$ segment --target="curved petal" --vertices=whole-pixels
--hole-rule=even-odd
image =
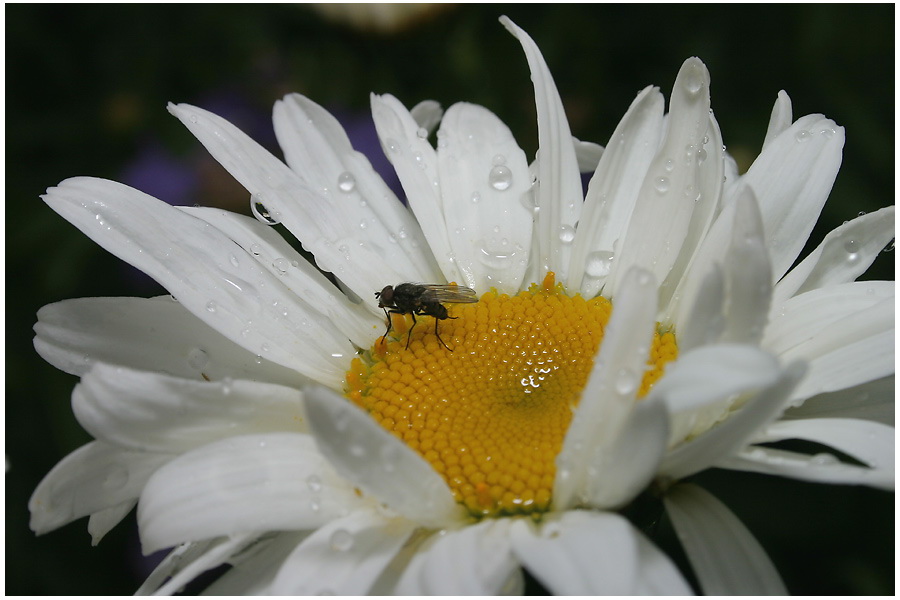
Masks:
[[[789,95],[783,90],[779,91],[771,114],[765,138],[762,147],[764,150],[769,143],[784,131],[789,128],[793,121],[792,114],[792,104]]]
[[[359,510],[326,524],[299,544],[284,561],[268,593],[276,595],[326,595],[357,596],[366,593],[411,534],[415,526],[412,522],[397,518],[389,520],[375,510]]]
[[[354,352],[352,345],[321,313],[296,297],[275,277],[252,260],[231,260],[235,253],[245,254],[233,241],[201,220],[129,187],[110,181],[88,178],[76,178],[65,181],[44,196],[45,202],[103,247],[151,276],[167,288],[185,308],[235,343],[272,361],[294,369],[318,381],[337,384],[342,380],[344,357]]]
[[[658,282],[663,282],[680,254],[693,217],[698,190],[700,169],[700,151],[710,123],[709,74],[704,64],[697,58],[689,58],[681,67],[672,91],[666,135],[644,178],[630,223],[621,247],[614,260],[610,277],[604,292],[615,298],[626,272],[634,265],[650,270]]]
[[[415,522],[425,526],[440,527],[460,522],[463,508],[454,501],[452,493],[440,475],[423,459],[400,440],[377,424],[369,415],[329,389],[318,387],[306,388],[305,407],[309,425],[320,450],[341,475],[400,514]]]
[[[349,485],[336,475],[316,448],[311,436],[300,434],[276,433],[232,437],[197,448],[175,459],[156,472],[144,488],[138,507],[138,521],[145,554],[189,540],[200,540],[239,532],[314,528],[361,503]]]
[[[637,584],[634,595],[650,596],[671,595],[686,596],[694,594],[691,588],[668,556],[655,546],[639,532],[635,529],[635,537],[638,547],[638,567]]]
[[[516,520],[510,530],[510,539],[513,552],[527,570],[554,595],[632,595],[637,587],[638,562],[639,554],[636,532],[627,520],[616,514],[578,510],[546,515],[540,524],[536,525],[525,520]]]
[[[373,335],[383,326],[381,311],[367,303],[355,304],[272,228],[252,218],[219,209],[200,207],[179,207],[185,212],[199,218],[220,230],[246,252],[246,259],[253,260],[279,279],[293,294],[320,312],[348,338],[360,347],[368,347],[372,342]]]
[[[780,279],[797,257],[805,244],[827,198],[841,163],[841,154],[844,141],[844,129],[820,115],[806,115],[771,140],[740,181],[752,187],[760,204],[766,240],[772,262],[773,281]]]
[[[829,417],[834,418],[855,418],[869,420],[893,426],[895,422],[895,376],[891,375],[852,387],[814,396],[804,401],[802,405],[788,409],[782,417],[784,419]]]
[[[80,424],[97,439],[122,447],[141,451],[179,453],[228,436],[284,431],[303,432],[306,428],[303,420],[302,393],[297,389],[245,380],[214,382],[200,382],[102,364],[97,364],[74,389],[72,400],[74,413]]]
[[[665,506],[705,595],[786,595],[787,591],[777,571],[763,549],[748,530],[731,512],[728,508],[713,496],[698,486],[690,484],[681,484],[668,491],[664,497]]]
[[[200,542],[185,543],[175,548],[164,557],[134,594],[137,596],[150,595],[160,588],[171,576],[200,558],[222,540],[205,540]]]
[[[365,155],[353,149],[350,141],[340,123],[322,107],[299,94],[291,94],[275,104],[273,118],[276,135],[285,155],[285,161],[311,188],[329,190],[332,210],[340,214],[341,221],[358,224],[354,230],[357,238],[380,250],[381,258],[401,275],[404,280],[417,281],[433,281],[440,274],[431,254],[422,250],[428,245],[416,221],[372,167]],[[397,237],[400,231],[407,232],[403,238]],[[392,238],[394,243],[383,243]]]
[[[688,300],[680,303],[680,312],[670,317],[678,338],[679,351],[683,354],[703,346],[714,344],[721,338],[726,326],[726,285],[724,272],[720,264],[712,263],[702,277],[698,274],[692,282],[696,287],[690,290],[691,294]]]
[[[175,555],[179,560],[173,561],[171,576],[165,583],[153,591],[153,595],[168,596],[173,595],[180,591],[186,584],[197,578],[200,574],[224,564],[234,555],[239,553],[256,540],[258,534],[254,532],[230,536],[215,543],[206,548],[202,545],[188,547],[193,551],[189,554]]]
[[[580,289],[584,297],[593,297],[598,294],[609,273],[614,252],[629,223],[642,181],[659,144],[663,131],[664,100],[657,87],[647,87],[639,93],[618,125],[611,138],[590,181],[577,231],[572,254],[570,274],[570,289]]]
[[[416,123],[429,134],[430,136],[441,120],[443,113],[442,107],[437,101],[431,100],[423,100],[417,104],[409,111]]]
[[[611,467],[609,450],[621,433],[623,425],[633,408],[652,339],[656,310],[655,283],[650,273],[634,268],[626,279],[604,334],[604,339],[564,440],[562,448],[556,459],[557,470],[554,485],[554,505],[559,509],[566,509],[582,501],[591,477],[590,470],[594,468],[598,478]]]
[[[437,161],[445,223],[448,229],[451,249],[463,274],[472,276],[463,283],[476,290],[486,290],[494,287],[503,293],[515,294],[520,288],[528,260],[532,231],[532,213],[521,200],[532,186],[525,156],[507,126],[488,110],[474,104],[458,103],[447,110],[438,133]]]
[[[865,272],[884,248],[894,236],[894,207],[890,206],[861,216],[845,223],[828,233],[822,243],[799,264],[789,271],[775,287],[773,302],[773,306],[779,306],[789,298],[816,289],[853,281]]]
[[[817,418],[775,422],[758,434],[754,441],[758,443],[778,441],[788,439],[800,439],[812,441],[834,448],[859,460],[878,472],[874,478],[887,482],[893,487],[895,464],[894,448],[895,434],[894,427],[870,421],[842,418]],[[834,462],[823,456],[819,456],[819,461]]]
[[[30,498],[28,508],[31,513],[30,528],[38,534],[43,534],[85,516],[118,506],[139,496],[147,481],[156,470],[174,458],[172,454],[148,453],[124,450],[102,442],[93,441],[72,452],[56,465],[42,480]]]
[[[434,536],[435,540],[428,548],[418,552],[404,571],[394,591],[397,595],[477,595],[482,596],[508,593],[507,584],[517,581],[516,575],[519,571],[519,566],[512,556],[508,534],[512,519],[487,519],[455,531],[442,532]]]
[[[88,523],[88,531],[92,538],[91,542],[92,546],[96,546],[108,532],[112,530],[137,504],[137,499],[130,499],[119,504],[94,513],[90,515]]]
[[[499,20],[517,39],[523,47],[530,70],[534,88],[538,124],[539,152],[537,159],[537,183],[535,203],[539,210],[535,217],[535,235],[539,243],[539,254],[533,258],[539,265],[539,279],[548,271],[556,272],[557,279],[567,286],[572,242],[575,235],[575,227],[579,220],[583,203],[581,182],[570,130],[560,97],[548,67],[534,41],[508,18],[504,16]]]
[[[455,263],[448,236],[439,184],[436,152],[426,138],[419,135],[420,126],[409,112],[398,99],[388,94],[380,96],[373,94],[371,98],[372,113],[377,132],[386,156],[393,166],[404,189],[409,206],[413,211],[446,281],[467,281],[465,275]]]
[[[737,453],[761,427],[775,419],[782,409],[786,398],[804,373],[803,365],[795,363],[784,369],[775,383],[762,388],[755,394],[746,400],[743,406],[724,421],[717,424],[700,435],[674,448],[665,458],[659,470],[660,474],[675,479],[681,479],[716,464],[720,465],[723,459]]]
[[[170,104],[168,108],[198,139],[224,168],[251,193],[253,205],[261,205],[274,221],[280,221],[302,244],[305,249],[314,255],[317,265],[323,270],[332,273],[358,295],[374,306],[373,291],[384,287],[384,281],[401,281],[403,277],[382,259],[383,249],[358,240],[359,219],[347,220],[341,213],[334,210],[331,191],[316,190],[274,156],[225,119],[197,107],[185,104]],[[371,265],[379,265],[379,269],[372,269]]]
[[[262,358],[234,343],[187,311],[182,305],[165,296],[150,299],[138,298],[88,298],[67,300],[44,306],[37,313],[35,348],[44,359],[65,372],[82,376],[98,363],[113,364],[140,370],[161,372],[184,378],[218,380],[228,377],[264,381],[298,387],[310,382],[307,378],[292,370]]]
[[[284,561],[304,539],[311,534],[307,531],[289,531],[279,533],[268,539],[261,539],[247,550],[227,560],[233,566],[201,593],[205,596],[259,596],[271,594],[271,587]]]

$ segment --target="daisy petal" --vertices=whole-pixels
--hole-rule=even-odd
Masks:
[[[781,354],[783,360],[803,360],[809,362],[809,372],[791,396],[792,403],[818,394],[852,386],[890,375],[894,373],[894,298],[889,298],[876,303],[863,313],[854,313],[828,327],[804,342]]]
[[[844,129],[820,115],[809,115],[801,118],[770,141],[740,181],[752,187],[760,204],[767,246],[771,256],[773,281],[777,281],[788,269],[802,250],[829,194],[841,162],[841,153],[844,142]]]
[[[241,551],[258,537],[256,533],[251,532],[246,534],[238,535],[227,538],[212,546],[198,557],[183,566],[179,564],[179,570],[173,574],[167,582],[154,591],[154,595],[169,596],[178,593],[185,585],[193,580],[202,573],[217,567],[227,562],[232,555]],[[183,557],[179,563],[184,563]]]
[[[295,250],[272,228],[252,218],[219,209],[199,207],[178,207],[182,210],[214,226],[240,246],[247,254],[240,259],[255,260],[259,265],[274,275],[298,298],[321,313],[360,348],[370,346],[374,332],[382,327],[381,311],[367,304],[351,302],[343,292],[337,288],[317,269]]]
[[[160,374],[98,364],[81,380],[73,392],[73,411],[80,424],[92,435],[99,440],[130,449],[154,452],[181,452],[229,436],[282,431],[304,432],[306,428],[303,422],[302,393],[297,389],[245,380],[210,382],[193,381]]]
[[[88,531],[92,538],[91,542],[92,546],[96,546],[109,531],[125,518],[130,511],[134,508],[137,503],[137,499],[131,499],[112,507],[107,508],[90,515],[88,525]]]
[[[443,114],[442,106],[436,101],[432,100],[424,100],[415,105],[409,112],[417,124],[422,128],[430,135],[440,122]]]
[[[435,150],[426,137],[419,136],[420,125],[398,99],[388,94],[381,96],[373,94],[371,98],[372,116],[386,156],[393,166],[403,187],[409,206],[413,211],[446,281],[469,281],[454,263],[439,187],[437,159]]]
[[[512,557],[508,534],[512,519],[486,519],[481,522],[456,531],[449,531],[439,536],[432,536],[435,540],[431,546],[418,552],[404,571],[394,591],[396,595],[449,595],[481,596],[506,594],[511,591],[507,586],[518,581],[519,565]]]
[[[573,142],[578,165],[580,173],[593,173],[597,167],[604,151],[604,147],[592,142],[582,141],[573,137]]]
[[[439,142],[437,153],[439,177],[446,225],[450,234],[451,249],[462,272],[473,277],[464,284],[474,289],[485,290],[495,286],[501,293],[515,294],[520,287],[527,263],[532,231],[532,212],[521,202],[531,185],[526,158],[507,127],[493,113],[477,105],[459,103],[450,107],[444,117],[438,134]]]
[[[274,156],[225,119],[202,109],[186,104],[170,104],[168,108],[198,139],[224,168],[250,192],[253,204],[262,206],[272,219],[281,222],[302,244],[305,249],[314,255],[317,265],[324,271],[332,273],[358,295],[375,304],[371,292],[384,286],[384,281],[399,281],[403,279],[393,268],[382,260],[382,249],[373,247],[367,242],[358,242],[359,219],[347,220],[344,214],[334,210],[334,195],[341,192],[316,190]],[[366,268],[371,265],[380,265],[379,269]]]
[[[853,281],[867,270],[877,256],[894,237],[894,206],[866,214],[847,222],[830,232],[818,247],[788,273],[775,287],[773,305],[778,306],[792,296],[823,287]]]
[[[366,594],[372,585],[405,542],[415,527],[414,523],[401,519],[388,520],[375,510],[360,510],[326,524],[304,540],[284,561],[268,593],[275,595],[329,595],[354,596]]]
[[[538,526],[525,520],[515,521],[510,530],[511,549],[524,567],[554,595],[626,595],[634,593],[637,584],[638,562],[638,548],[635,531],[627,520],[615,514],[573,510],[546,516]]]
[[[762,147],[764,150],[769,143],[784,131],[789,128],[793,121],[792,112],[792,104],[789,96],[783,89],[779,92],[771,114],[766,135]]]
[[[400,440],[376,423],[369,415],[329,389],[321,387],[310,387],[305,390],[305,406],[308,422],[320,450],[338,472],[403,516],[422,525],[440,527],[458,522],[463,509],[455,501],[451,492],[442,478],[429,464]]]
[[[604,333],[604,339],[564,440],[562,448],[556,459],[557,470],[554,485],[554,503],[559,509],[568,508],[581,501],[590,478],[588,472],[599,467],[592,461],[601,456],[607,461],[606,453],[620,433],[622,425],[633,408],[652,338],[656,312],[655,282],[650,274],[640,269],[633,269],[623,284],[620,296]]]
[[[690,300],[677,303],[679,310],[671,319],[678,334],[679,352],[685,353],[699,347],[716,343],[721,337],[726,327],[725,306],[725,277],[722,267],[717,263],[712,263],[702,277],[691,278],[690,281],[698,281],[696,289],[691,290]]]
[[[834,418],[818,418],[782,421],[771,424],[754,439],[757,443],[781,441],[787,439],[799,439],[811,441],[826,445],[854,457],[880,473],[876,478],[888,481],[893,489],[894,471],[894,447],[895,427],[858,419]],[[820,456],[820,460],[831,461]]]
[[[172,459],[174,455],[127,451],[98,441],[94,441],[72,452],[55,466],[42,480],[30,498],[28,507],[31,514],[30,528],[38,534],[43,534],[82,517],[110,508],[117,507],[123,503],[137,498],[149,477],[161,466]]]
[[[665,506],[705,595],[786,595],[787,591],[777,571],[763,549],[745,526],[716,498],[698,486],[690,484],[681,484],[668,491],[664,497]]]
[[[251,260],[233,261],[229,258],[239,251],[236,244],[211,226],[169,205],[124,185],[100,179],[75,178],[49,189],[44,199],[52,208],[109,251],[145,272],[166,287],[186,309],[237,344],[281,365],[294,369],[318,381],[336,384],[343,378],[343,356],[353,353],[353,347],[322,314],[304,304],[270,273]]]
[[[189,540],[201,540],[238,532],[313,528],[334,518],[344,510],[359,505],[359,500],[346,482],[337,476],[317,450],[311,437],[303,434],[274,433],[265,435],[235,436],[197,448],[173,460],[157,471],[144,488],[138,508],[138,520],[144,552],[148,553]]]
[[[783,416],[784,419],[829,417],[834,418],[854,418],[870,420],[893,426],[895,422],[895,375],[891,375],[852,387],[817,395],[804,401],[802,405],[788,409]]]
[[[342,222],[357,224],[353,230],[356,237],[377,251],[384,263],[391,265],[404,280],[421,281],[433,281],[439,273],[430,253],[420,250],[427,246],[422,232],[407,208],[400,203],[394,194],[372,167],[365,155],[354,150],[342,126],[330,113],[317,104],[299,94],[292,94],[275,103],[273,120],[276,135],[285,155],[285,162],[313,189],[328,190],[331,210],[339,214]],[[397,237],[400,231],[407,233],[401,238]],[[385,243],[392,238],[395,243]]]
[[[310,535],[309,531],[297,532],[279,532],[274,538],[261,540],[227,561],[233,566],[201,593],[205,596],[254,596],[271,595],[271,587],[284,561],[304,539]]]
[[[662,552],[639,532],[635,530],[635,537],[638,548],[638,565],[637,586],[633,594],[640,596],[678,595],[683,596],[694,595],[693,591],[677,568],[666,554]]]
[[[300,387],[309,381],[298,373],[257,356],[234,343],[187,311],[183,306],[167,296],[149,299],[139,298],[90,298],[66,300],[42,307],[37,314],[35,348],[44,359],[64,372],[82,376],[98,363],[114,364],[141,370],[151,370],[185,378],[219,380],[228,377],[259,380]]]
[[[805,372],[801,364],[796,363],[784,369],[775,383],[763,387],[763,381],[758,392],[747,399],[741,409],[729,415],[728,419],[717,424],[700,435],[674,448],[665,458],[659,470],[660,474],[676,479],[681,479],[716,464],[720,464],[723,457],[727,457],[735,453],[746,444],[758,429],[776,418],[784,405],[785,400]]]
[[[537,159],[537,184],[535,204],[540,209],[535,218],[536,237],[540,245],[539,254],[533,258],[538,262],[542,275],[547,271],[555,271],[558,280],[567,286],[572,241],[575,234],[575,227],[579,220],[583,202],[581,182],[570,130],[560,97],[548,67],[533,39],[504,15],[499,20],[518,40],[522,46],[529,66],[534,87],[538,126],[539,152]]]
[[[589,184],[573,248],[570,275],[570,285],[572,289],[580,288],[584,297],[592,297],[598,294],[609,272],[617,241],[627,227],[641,184],[661,139],[664,101],[657,87],[647,87],[637,96],[616,128]]]
[[[834,484],[848,484],[865,485],[890,491],[894,490],[894,473],[840,462],[832,457],[814,456],[771,448],[753,446],[719,460],[713,466],[735,470],[775,475],[805,481]]]
[[[207,540],[199,542],[186,543],[175,548],[165,556],[134,594],[138,596],[151,595],[162,586],[164,582],[185,565],[189,565],[200,557],[216,544],[216,540]]]
[[[614,262],[608,286],[603,290],[614,298],[625,274],[630,267],[637,266],[651,270],[657,281],[663,282],[680,254],[691,223],[698,191],[700,151],[710,123],[709,74],[704,64],[697,58],[690,58],[682,65],[673,88],[666,135],[645,176],[625,238]]]

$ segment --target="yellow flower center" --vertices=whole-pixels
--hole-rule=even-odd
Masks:
[[[555,460],[593,365],[613,305],[603,297],[586,300],[579,295],[568,296],[550,273],[541,285],[511,296],[493,291],[484,294],[477,304],[446,304],[452,318],[439,321],[437,331],[449,350],[436,339],[432,317],[417,317],[418,323],[410,333],[411,317],[393,314],[392,336],[383,341],[380,337],[370,352],[354,360],[347,374],[346,396],[421,455],[442,475],[456,497],[474,516],[544,512],[550,507],[555,470]],[[666,363],[678,355],[673,333],[656,333],[639,393],[642,397],[662,374]]]

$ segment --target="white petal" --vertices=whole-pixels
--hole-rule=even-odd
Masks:
[[[422,458],[396,437],[377,424],[369,415],[329,389],[311,386],[305,390],[305,407],[309,425],[321,451],[340,474],[367,493],[372,495],[398,513],[421,525],[439,527],[459,522],[462,517],[462,508],[454,501],[452,493],[440,475]]]
[[[239,554],[227,560],[233,566],[201,593],[206,596],[258,596],[271,594],[271,587],[285,559],[310,533],[306,531],[301,532],[292,531],[277,533],[273,538],[262,539]]]
[[[842,418],[856,418],[870,420],[893,426],[895,422],[895,379],[892,375],[852,387],[814,396],[805,400],[802,405],[788,409],[783,416],[784,419],[823,417]]]
[[[106,534],[127,516],[137,503],[137,499],[132,499],[94,513],[89,517],[88,530],[92,538],[91,542],[92,546],[96,546]]]
[[[418,135],[419,126],[413,117],[398,99],[388,94],[381,96],[372,94],[371,99],[372,116],[386,156],[393,166],[405,191],[408,204],[413,211],[446,281],[466,281],[464,275],[454,263],[446,225],[439,186],[436,152],[427,139]]]
[[[809,372],[791,396],[791,401],[795,403],[813,395],[853,386],[889,375],[894,373],[894,298],[889,298],[875,304],[865,312],[852,314],[828,327],[804,342],[781,354],[783,360],[803,360],[809,362]]]
[[[892,489],[894,477],[894,447],[895,427],[858,419],[832,418],[818,418],[782,421],[771,424],[754,439],[756,443],[781,441],[787,439],[804,439],[826,445],[851,456],[866,464],[881,474],[874,477],[889,482]]]
[[[634,265],[649,269],[658,281],[663,282],[678,258],[690,227],[698,190],[700,169],[700,151],[710,123],[709,74],[704,64],[697,58],[689,58],[682,66],[676,79],[672,94],[666,135],[647,172],[624,240],[614,262],[608,285],[604,290],[614,297],[626,272]]]
[[[514,294],[519,290],[528,260],[532,230],[532,212],[521,202],[532,186],[526,159],[507,126],[488,110],[474,104],[458,103],[447,110],[438,133],[439,143],[437,151],[438,169],[446,225],[450,233],[451,249],[463,274],[472,276],[463,283],[476,290],[486,290],[495,287],[502,293]]]
[[[136,596],[150,595],[160,588],[165,581],[175,573],[199,559],[211,548],[218,544],[222,540],[206,540],[199,542],[182,544],[171,551],[165,557],[155,568],[135,593]]]
[[[806,481],[834,484],[857,484],[893,491],[894,487],[894,474],[878,469],[872,469],[839,462],[821,455],[811,456],[804,454],[757,446],[746,448],[738,453],[717,460],[714,466],[723,468],[781,476]]]
[[[441,120],[443,112],[442,108],[438,102],[433,100],[423,100],[410,109],[410,114],[418,125],[427,131],[430,136]]]
[[[566,509],[580,502],[590,479],[588,469],[596,469],[599,474],[610,468],[608,450],[622,431],[622,427],[634,405],[636,394],[640,387],[655,322],[656,308],[655,282],[650,274],[640,269],[633,269],[623,284],[620,295],[604,333],[604,341],[600,349],[556,461],[557,470],[554,485],[554,505],[559,509]]]
[[[766,387],[747,399],[741,408],[729,415],[727,419],[711,428],[701,435],[674,448],[665,458],[659,470],[660,474],[676,479],[681,479],[716,464],[720,464],[724,458],[736,453],[741,449],[759,428],[774,420],[781,410],[788,395],[802,376],[804,370],[801,364],[794,364],[787,367],[775,383]]]
[[[294,369],[318,381],[337,384],[343,379],[345,361],[332,355],[346,356],[353,352],[352,344],[320,313],[298,299],[271,274],[251,260],[238,260],[236,265],[229,258],[240,250],[230,239],[209,225],[141,192],[117,183],[98,179],[79,178],[67,180],[49,191],[44,199],[50,206],[106,249],[140,269],[161,283],[193,314],[239,345],[281,365]]]
[[[638,548],[636,532],[624,518],[612,513],[581,511],[547,514],[538,526],[525,520],[518,520],[511,526],[510,535],[513,551],[524,567],[554,595],[625,595],[634,593],[637,585],[638,563]]]
[[[437,266],[428,252],[421,251],[426,245],[423,234],[412,216],[372,167],[365,155],[353,149],[350,141],[339,122],[321,106],[298,94],[292,94],[275,103],[273,120],[279,143],[284,151],[287,164],[313,189],[328,190],[331,210],[340,216],[341,221],[352,225],[355,238],[366,243],[405,280],[420,281],[433,281],[438,275]],[[407,234],[402,239],[397,237],[400,230]],[[390,243],[391,235],[395,241]]]
[[[792,114],[792,106],[790,98],[784,90],[779,91],[779,92],[771,114],[765,139],[762,147],[765,148],[774,139],[791,125],[793,121]]]
[[[677,303],[679,311],[669,318],[678,334],[678,346],[681,354],[703,346],[716,343],[721,337],[726,327],[725,307],[726,288],[725,275],[720,264],[713,262],[702,276],[698,273],[686,279],[697,288],[688,287],[687,300]]]
[[[598,294],[609,272],[617,241],[626,231],[641,184],[661,138],[664,101],[657,87],[646,87],[634,100],[613,134],[589,184],[574,244],[570,274],[570,287],[576,290],[579,286],[584,297],[592,297]]]
[[[777,306],[791,297],[815,289],[852,281],[864,273],[879,254],[894,236],[894,207],[890,206],[864,215],[847,222],[828,233],[822,243],[799,264],[792,269],[775,287],[773,305]]]
[[[639,569],[635,594],[644,596],[675,595],[683,596],[688,595],[693,595],[693,591],[677,568],[668,556],[650,542],[639,531],[635,530],[635,537],[638,547],[638,565]]]
[[[334,195],[341,192],[316,190],[270,153],[226,120],[199,108],[185,104],[170,104],[168,108],[198,139],[221,165],[250,192],[253,203],[262,205],[271,216],[282,223],[314,256],[317,264],[322,270],[332,273],[359,296],[375,304],[372,292],[383,287],[385,281],[401,281],[402,277],[383,259],[380,250],[358,239],[359,219],[350,221],[341,213],[334,210]]]
[[[303,541],[285,560],[268,593],[275,595],[330,595],[353,596],[365,594],[413,531],[415,524],[401,519],[389,520],[374,510],[358,510],[345,517],[333,521],[322,527]]]
[[[779,306],[773,306],[772,315],[761,344],[765,348],[775,353],[783,354],[835,327],[841,328],[843,322],[855,315],[865,315],[876,305],[895,297],[895,283],[891,281],[862,281],[839,284],[813,290],[791,297]]]
[[[62,526],[77,519],[121,504],[138,497],[147,480],[159,467],[172,459],[174,455],[128,451],[100,442],[94,441],[72,452],[55,466],[42,480],[31,497],[28,506],[31,513],[30,528],[39,535]]]
[[[155,473],[145,487],[138,506],[138,520],[145,554],[189,540],[199,540],[241,532],[313,528],[338,516],[342,511],[361,504],[349,485],[337,476],[316,449],[313,441],[308,435],[277,433],[234,437],[202,446],[177,458]]]
[[[820,115],[808,115],[797,120],[793,125],[771,140],[741,180],[743,184],[752,186],[760,205],[767,245],[772,260],[773,280],[777,281],[789,268],[803,248],[827,198],[839,168],[844,140],[844,129]]]
[[[538,262],[541,276],[548,270],[556,272],[557,280],[567,286],[572,241],[582,208],[582,187],[569,126],[558,91],[548,68],[536,44],[525,32],[504,16],[499,20],[521,43],[528,62],[534,87],[538,125],[539,153],[537,158],[538,174],[535,204],[540,209],[535,218],[535,235],[540,244],[539,254],[533,258]]]
[[[698,486],[690,484],[681,484],[668,491],[664,497],[665,506],[702,588],[706,595],[785,595],[787,591],[777,571],[763,549],[748,530],[731,512],[728,508],[713,496]]]
[[[252,532],[245,534],[231,536],[211,546],[199,556],[183,566],[178,564],[179,568],[166,583],[154,591],[155,595],[167,596],[176,594],[187,584],[204,572],[224,564],[235,554],[240,552],[250,544],[254,542],[258,535]],[[183,556],[180,562],[185,562]]]
[[[272,227],[262,224],[256,219],[219,209],[199,207],[179,207],[184,211],[211,224],[240,246],[245,252],[241,259],[253,260],[275,276],[297,297],[320,312],[348,338],[360,347],[370,346],[374,334],[383,326],[381,311],[369,304],[354,304],[317,269],[295,250]]]
[[[604,151],[604,147],[592,142],[577,140],[579,139],[573,137],[573,143],[580,173],[593,173],[597,167]]]
[[[508,534],[512,519],[485,519],[479,523],[454,531],[442,532],[433,536],[434,542],[426,549],[421,550],[414,556],[402,575],[395,591],[396,595],[478,595],[482,596],[504,594],[510,591],[506,585],[517,580],[519,566],[512,556]]]
[[[180,304],[167,297],[149,298],[88,298],[67,300],[45,306],[39,310],[34,343],[38,352],[44,359],[67,373],[83,375],[98,362],[151,371],[158,371],[185,378],[219,380],[227,377],[260,380],[298,387],[310,381],[298,373],[262,358],[232,342],[190,313]]]
[[[73,390],[73,411],[80,424],[97,439],[134,450],[177,453],[229,436],[282,431],[302,432],[306,430],[303,416],[301,392],[297,389],[245,380],[214,382],[200,382],[102,364],[97,364]]]

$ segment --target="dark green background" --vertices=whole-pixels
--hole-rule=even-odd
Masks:
[[[266,118],[274,101],[289,91],[300,91],[325,106],[367,112],[369,91],[393,93],[409,106],[430,97],[446,106],[461,100],[484,104],[507,122],[530,157],[536,148],[533,99],[527,66],[519,45],[496,20],[505,13],[534,37],[554,74],[576,137],[604,144],[637,91],[649,84],[659,85],[667,96],[680,64],[691,54],[703,58],[712,74],[712,102],[728,148],[745,167],[758,151],[777,91],[788,90],[796,116],[820,111],[847,129],[843,166],[812,243],[845,220],[894,202],[894,9],[893,5],[752,6],[475,5],[447,6],[394,32],[363,31],[327,21],[305,6],[176,5],[72,6],[6,5],[6,441],[6,592],[10,594],[131,594],[138,584],[136,535],[133,515],[93,549],[83,520],[37,539],[27,528],[27,499],[43,475],[63,456],[89,439],[72,418],[68,400],[75,378],[56,371],[37,356],[30,341],[36,310],[45,304],[70,297],[156,294],[159,290],[134,279],[125,268],[45,206],[37,196],[66,177],[86,174],[116,179],[145,146],[157,143],[203,173],[205,184],[192,201],[246,210],[247,196],[218,168],[203,161],[200,145],[164,108],[168,101],[200,102],[212,94],[226,92],[245,98],[249,107]],[[894,589],[894,495],[861,488],[807,484],[748,474],[711,472],[701,481],[739,515],[770,553],[793,594],[892,594]],[[894,253],[883,253],[865,278],[893,279]]]

